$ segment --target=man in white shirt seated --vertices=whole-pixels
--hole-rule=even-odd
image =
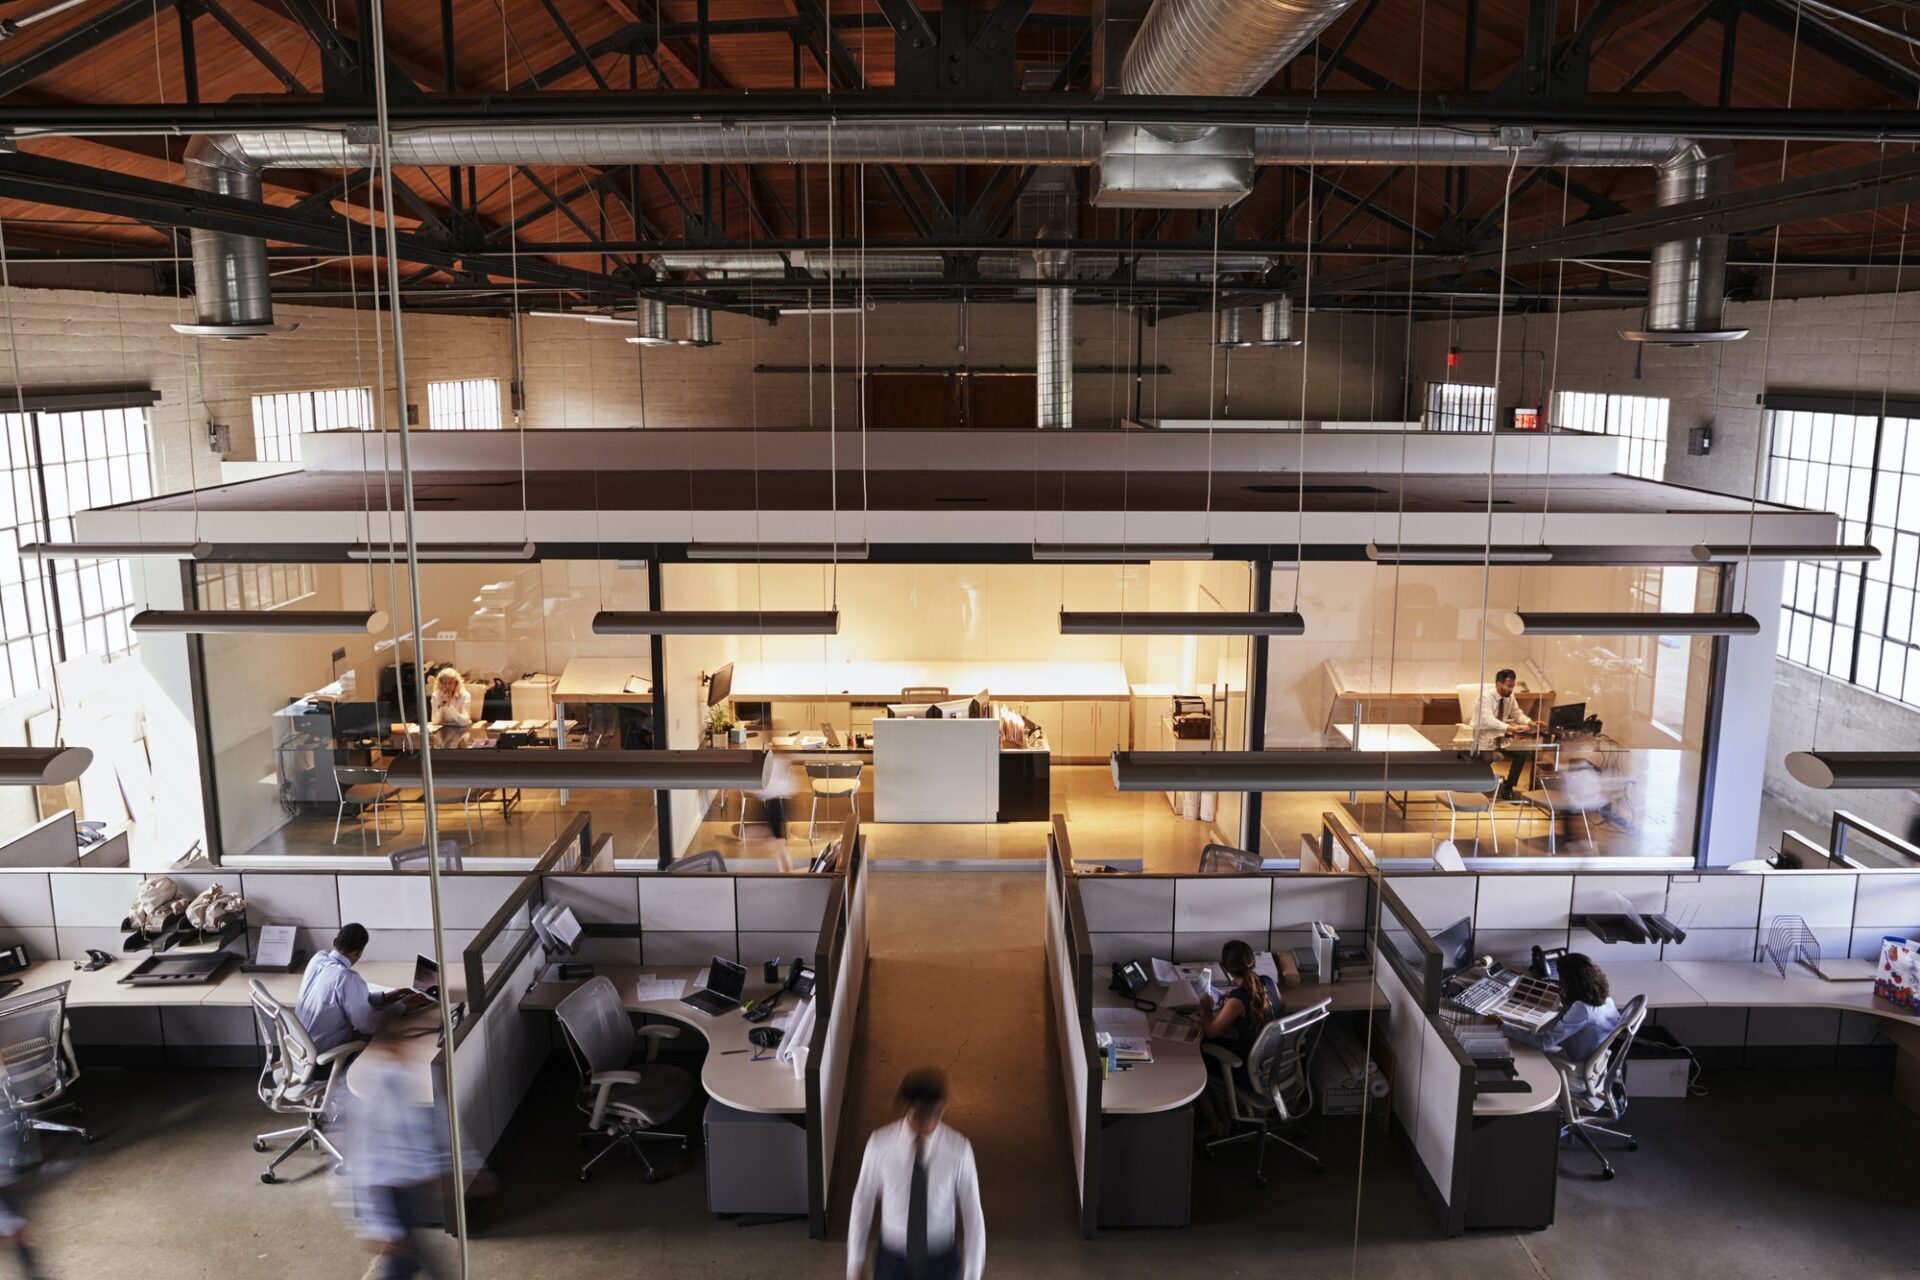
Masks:
[[[869,1139],[853,1199],[849,1229],[848,1277],[855,1280],[863,1274],[876,1200],[879,1206],[879,1245],[873,1280],[979,1280],[984,1270],[985,1240],[976,1164],[970,1142],[941,1123],[947,1098],[946,1080],[938,1070],[920,1069],[907,1074],[897,1094],[902,1119],[875,1131]]]
[[[295,1005],[295,1016],[321,1053],[343,1044],[369,1038],[384,1025],[386,1014],[396,1003],[404,1009],[423,1007],[424,1001],[401,988],[373,994],[364,978],[354,969],[370,939],[367,929],[357,922],[343,925],[334,938],[332,948],[315,955],[306,968]]]
[[[1521,708],[1514,694],[1518,677],[1513,669],[1504,668],[1496,672],[1493,689],[1482,689],[1475,719],[1476,749],[1483,752],[1496,750],[1505,739],[1515,733],[1539,727]],[[1529,753],[1514,751],[1498,751],[1499,755],[1510,762],[1507,776],[1499,791],[1498,799],[1511,800]]]

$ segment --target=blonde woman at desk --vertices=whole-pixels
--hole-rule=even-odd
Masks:
[[[1511,1024],[1502,1024],[1507,1037],[1576,1062],[1588,1058],[1620,1021],[1620,1014],[1611,998],[1609,982],[1600,967],[1584,954],[1572,953],[1559,958],[1558,969],[1562,1013],[1535,1033]]]
[[[1255,952],[1248,942],[1236,938],[1222,946],[1221,969],[1234,984],[1216,1005],[1211,989],[1200,993],[1200,1023],[1203,1037],[1221,1042],[1241,1059],[1242,1065],[1233,1068],[1237,1087],[1251,1090],[1251,1081],[1244,1064],[1262,1029],[1283,1012],[1282,998],[1273,980],[1255,971]],[[1201,1104],[1207,1123],[1203,1136],[1218,1136],[1228,1125],[1211,1090],[1202,1093]]]
[[[437,728],[465,728],[472,724],[471,694],[458,670],[447,666],[437,674],[431,701],[429,724]]]

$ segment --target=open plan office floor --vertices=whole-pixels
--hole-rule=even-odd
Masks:
[[[853,1123],[865,1128],[889,1118],[891,1090],[903,1069],[928,1062],[945,1067],[955,1082],[954,1123],[973,1137],[981,1162],[993,1277],[1348,1276],[1361,1128],[1354,1120],[1326,1120],[1315,1140],[1331,1169],[1319,1178],[1278,1157],[1264,1192],[1249,1186],[1244,1150],[1196,1163],[1195,1225],[1187,1230],[1108,1232],[1092,1243],[1078,1239],[1059,1083],[1040,982],[1040,873],[877,875],[873,879],[869,1008],[855,1058]],[[1892,1101],[1889,1071],[1711,1073],[1708,1097],[1637,1101],[1632,1114],[1641,1149],[1617,1157],[1618,1179],[1598,1182],[1584,1152],[1563,1153],[1557,1225],[1527,1237],[1501,1232],[1444,1240],[1392,1142],[1369,1130],[1359,1216],[1361,1276],[1581,1279],[1646,1274],[1761,1277],[1910,1275],[1920,1230],[1904,1169],[1920,1139],[1920,1120]],[[80,1085],[97,1144],[55,1143],[54,1155],[71,1166],[27,1200],[55,1278],[112,1274],[136,1257],[144,1274],[207,1278],[243,1275],[352,1280],[366,1265],[329,1202],[333,1181],[319,1172],[263,1187],[249,1139],[266,1125],[245,1073],[94,1071]],[[563,1087],[541,1088],[528,1101],[500,1153],[501,1193],[476,1209],[476,1276],[840,1277],[849,1177],[842,1179],[829,1243],[808,1242],[800,1222],[743,1228],[707,1215],[699,1158],[650,1188],[632,1163],[614,1160],[586,1187],[576,1182],[575,1120]],[[906,832],[869,828],[876,860]],[[857,1161],[861,1142],[850,1137],[842,1158]]]

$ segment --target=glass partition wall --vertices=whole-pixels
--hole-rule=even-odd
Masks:
[[[1493,798],[1432,793],[1287,793],[1262,796],[1261,847],[1269,856],[1294,857],[1304,836],[1316,836],[1326,812],[1336,812],[1382,856],[1427,859],[1449,837],[1463,856],[1694,856],[1699,830],[1702,760],[1710,709],[1714,638],[1618,635],[1516,636],[1502,623],[1509,612],[1685,612],[1718,608],[1719,570],[1692,566],[1462,566],[1308,562],[1296,584],[1307,635],[1270,642],[1265,727],[1266,749],[1481,750],[1506,793]],[[1549,734],[1517,732],[1507,741],[1471,727],[1480,692],[1508,668],[1516,675],[1510,713],[1549,726]],[[1274,599],[1294,599],[1295,569],[1275,571]]]
[[[384,771],[397,755],[416,748],[421,723],[413,672],[423,662],[434,686],[447,673],[462,714],[434,732],[436,751],[552,746],[561,734],[567,749],[651,748],[657,741],[650,641],[645,637],[599,637],[590,626],[596,610],[647,608],[647,570],[631,561],[549,560],[539,562],[422,564],[423,651],[416,656],[405,564],[201,564],[194,566],[198,604],[203,608],[383,611],[389,620],[377,635],[207,635],[202,638],[205,707],[220,851],[224,854],[386,854],[424,841],[425,807],[419,788],[389,786]],[[610,834],[616,858],[652,860],[660,848],[654,792],[473,791],[439,788],[440,838],[459,840],[463,857],[538,857],[579,811],[590,810],[596,838]]]

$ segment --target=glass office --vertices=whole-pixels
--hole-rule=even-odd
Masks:
[[[413,680],[412,612],[404,565],[371,564],[202,564],[194,566],[198,603],[205,608],[376,609],[391,619],[378,635],[209,635],[202,638],[206,734],[221,853],[387,853],[424,839],[424,806],[417,788],[388,788],[381,773],[396,753],[413,748],[405,726],[421,724]],[[571,668],[586,695],[565,706],[568,749],[648,748],[655,745],[650,645],[644,637],[597,637],[590,627],[596,610],[646,608],[647,571],[612,561],[547,561],[503,564],[447,563],[421,565],[423,663],[459,672],[473,720],[488,722],[486,729],[436,735],[436,749],[455,750],[506,745],[545,746],[554,742],[558,682]],[[537,856],[581,809],[591,809],[596,833],[610,833],[620,859],[652,859],[658,851],[656,800],[650,791],[474,793],[441,789],[438,819],[442,838],[458,838],[466,856]]]
[[[1513,636],[1500,622],[1510,610],[1683,612],[1716,608],[1719,571],[1691,566],[1494,566],[1393,565],[1310,561],[1296,584],[1307,635],[1270,642],[1265,725],[1266,748],[1464,749],[1474,737],[1462,729],[1481,681],[1508,667],[1516,671],[1518,701],[1527,716],[1563,726],[1559,743],[1535,752],[1523,741],[1514,801],[1478,813],[1437,796],[1369,793],[1265,794],[1261,806],[1262,849],[1272,856],[1291,856],[1328,811],[1338,811],[1385,856],[1424,856],[1450,835],[1466,856],[1500,853],[1693,857],[1698,836],[1702,758],[1713,694],[1712,638],[1595,635],[1568,637]],[[1276,608],[1296,598],[1295,570],[1274,574]],[[1514,754],[1497,754],[1482,740],[1499,779],[1512,776]],[[1482,610],[1495,621],[1482,636]]]

